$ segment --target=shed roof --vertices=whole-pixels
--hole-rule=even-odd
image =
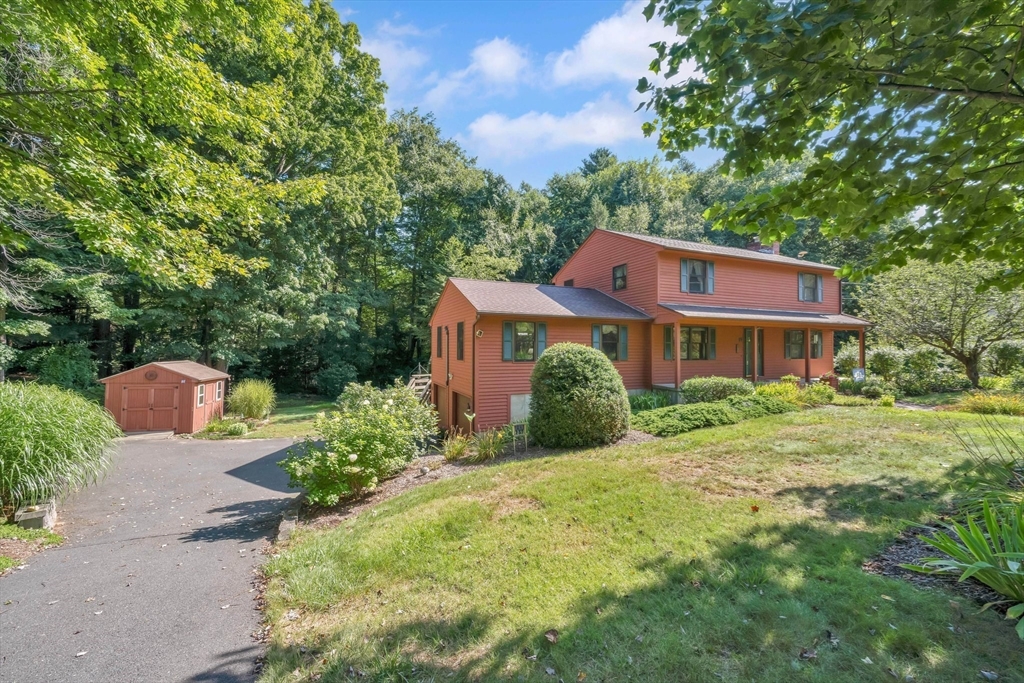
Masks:
[[[492,314],[527,315],[550,317],[569,317],[650,320],[651,316],[598,290],[526,283],[504,282],[450,278],[451,284],[458,289],[478,312]]]
[[[661,246],[670,249],[696,252],[735,258],[755,260],[816,269],[837,270],[836,266],[808,261],[779,254],[769,253],[747,249],[723,246],[641,234],[620,232],[608,230],[607,232],[636,239]]]
[[[230,378],[228,374],[197,362],[185,360],[178,361],[162,361],[154,362],[115,374],[102,379],[101,382],[106,382],[119,376],[151,366],[160,367],[185,377],[200,381],[225,379]]]
[[[798,324],[861,327],[869,326],[871,323],[862,319],[844,314],[778,310],[687,305],[689,304],[661,303],[658,305],[684,317],[763,322],[792,323]]]

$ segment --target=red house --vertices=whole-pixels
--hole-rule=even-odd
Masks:
[[[860,332],[863,367],[863,330],[870,323],[842,313],[840,282],[835,267],[780,255],[777,246],[742,249],[643,235],[595,229],[555,276],[553,285],[448,279],[432,317],[432,396],[442,427],[471,431],[468,415],[475,415],[472,428],[477,431],[525,419],[529,412],[530,378],[534,363],[547,346],[566,341],[591,345],[604,351],[622,376],[627,390],[673,389],[690,377],[711,375],[772,380],[791,373],[810,380],[833,369],[833,333],[841,329]]]

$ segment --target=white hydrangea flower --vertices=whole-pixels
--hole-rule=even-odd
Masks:
[[[365,400],[361,403],[364,405],[370,405],[370,401],[369,400]]]
[[[388,399],[386,403],[390,406],[393,405],[394,402],[393,399]]]
[[[348,458],[350,462],[354,462],[358,459],[358,455],[354,453],[353,453],[348,456]]]

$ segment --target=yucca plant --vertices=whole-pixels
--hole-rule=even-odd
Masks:
[[[39,384],[7,382],[0,384],[0,502],[6,510],[25,504],[34,504],[49,498],[60,498],[72,491],[96,481],[110,464],[114,441],[122,432],[110,415],[102,408],[86,400],[75,392]]]
[[[989,501],[984,501],[980,525],[969,512],[966,516],[967,527],[955,522],[946,526],[946,532],[938,531],[933,537],[921,536],[922,540],[949,556],[921,558],[920,564],[900,565],[911,570],[933,574],[959,574],[959,582],[972,577],[1009,599],[998,603],[989,603],[986,608],[994,604],[1012,603],[1007,612],[1007,619],[1017,619],[1016,632],[1024,641],[1024,502],[1012,510],[1004,506],[1000,511],[1008,514],[998,514]]]
[[[230,413],[237,414],[249,419],[263,419],[267,417],[276,405],[276,393],[272,384],[269,380],[251,379],[244,379],[234,384],[227,398],[227,407]]]

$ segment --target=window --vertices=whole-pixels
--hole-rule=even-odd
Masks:
[[[546,323],[540,323],[517,321],[518,322],[505,321],[503,327],[502,360],[516,362],[532,362],[542,354],[546,347]]]
[[[697,294],[714,294],[714,263],[709,261],[690,259],[680,259],[680,287],[682,292]]]
[[[613,267],[613,291],[624,290],[627,286],[626,267],[625,264]]]
[[[223,381],[218,381],[215,386],[215,401],[221,401],[223,397]]]
[[[203,383],[198,386],[198,394],[197,407],[201,407],[205,405],[205,393],[206,387]]]
[[[799,300],[802,301],[819,303],[823,301],[823,276],[811,273],[800,273],[798,277],[799,291]]]
[[[700,327],[681,327],[680,332],[680,360],[707,360],[716,358],[716,328]]]
[[[623,361],[628,360],[628,327],[624,326],[605,324],[605,325],[592,325],[592,346],[602,351],[611,361]]]
[[[674,360],[674,325],[664,325],[663,344],[663,354],[664,360]]]
[[[437,326],[436,333],[436,347],[435,354],[438,358],[442,357],[442,326]]]
[[[823,332],[819,330],[811,330],[811,359],[818,359],[823,357]]]
[[[573,279],[569,279],[564,281],[563,286],[572,288],[573,286],[574,288],[574,281]]]
[[[464,322],[457,322],[457,360],[464,360]]]
[[[785,359],[804,359],[804,354],[805,334],[803,330],[785,330]]]

